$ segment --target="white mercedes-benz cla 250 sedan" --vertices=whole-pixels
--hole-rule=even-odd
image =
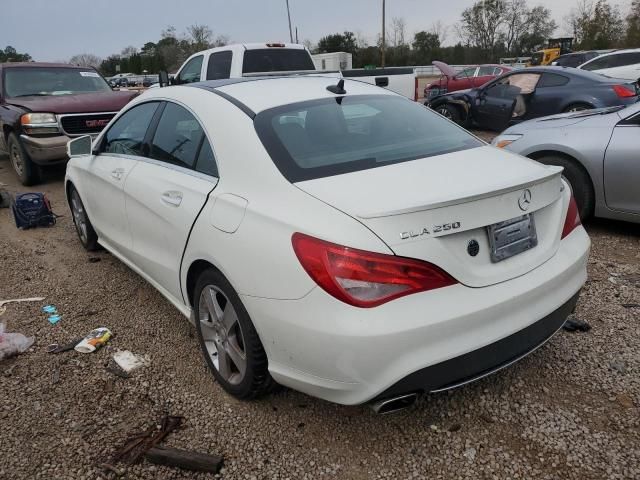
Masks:
[[[418,394],[452,388],[499,370],[535,350],[557,331],[574,308],[585,279],[590,243],[559,167],[546,166],[490,146],[429,109],[389,91],[365,83],[318,77],[281,77],[213,81],[149,90],[127,105],[92,143],[88,136],[70,141],[65,188],[79,238],[87,250],[101,245],[158,289],[195,324],[204,356],[221,387],[238,398],[253,398],[277,383],[340,404],[373,403],[382,413],[410,404]]]

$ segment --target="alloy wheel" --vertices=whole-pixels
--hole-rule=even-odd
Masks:
[[[244,339],[237,313],[228,297],[216,285],[207,285],[202,290],[199,301],[199,319],[202,336],[207,352],[210,356],[214,367],[223,379],[234,386],[240,384],[245,377],[247,366],[247,359]]]
[[[440,108],[442,109],[438,109],[438,113],[445,117],[446,118],[451,120],[452,119],[452,115],[450,111],[446,108]]]
[[[15,143],[11,147],[10,156],[11,162],[14,169],[20,178],[22,178],[24,174],[24,163],[18,147]]]
[[[87,231],[87,227],[86,216],[83,205],[76,190],[73,190],[71,197],[71,205],[72,213],[77,232],[83,244],[86,244],[88,239]]]

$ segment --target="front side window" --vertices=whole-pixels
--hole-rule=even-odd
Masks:
[[[481,142],[464,130],[454,125],[427,108],[406,99],[388,95],[347,96],[291,104],[263,111],[254,120],[257,133],[280,172],[291,182],[313,179],[384,166],[482,146]]]
[[[195,57],[188,61],[188,62],[180,72],[178,77],[179,79],[179,83],[190,83],[199,82],[201,77],[201,72],[203,60],[203,55],[198,55],[200,56]]]
[[[474,77],[476,71],[476,67],[473,67],[462,70],[457,76],[459,78],[469,78]]]
[[[118,118],[105,134],[100,151],[104,153],[109,153],[135,155],[142,155],[143,151],[143,145],[145,136],[154,114],[158,106],[158,102],[151,102],[135,106]]]
[[[172,103],[167,103],[162,114],[154,135],[150,148],[150,157],[157,160],[188,168],[192,168],[195,164],[196,156],[204,134],[202,127],[193,115],[183,107]]]
[[[77,68],[51,67],[11,67],[4,69],[4,96],[11,98],[33,96],[53,96],[111,91],[110,87],[101,75],[94,71],[86,68],[82,69]]]
[[[207,80],[225,79],[230,78],[231,65],[232,59],[232,51],[224,51],[211,54],[209,58],[207,70]]]

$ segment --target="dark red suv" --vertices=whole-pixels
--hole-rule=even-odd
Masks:
[[[70,138],[83,135],[97,135],[117,113],[125,105],[135,96],[137,92],[123,91],[115,92],[95,69],[64,64],[42,63],[0,63],[0,149],[8,153],[12,166],[24,186],[39,183],[42,167],[67,162],[66,145]]]

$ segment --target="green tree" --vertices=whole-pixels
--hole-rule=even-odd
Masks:
[[[26,53],[18,53],[16,49],[11,46],[7,46],[4,50],[0,49],[0,63],[5,62],[28,62],[32,61],[32,57]]]
[[[473,6],[466,9],[462,12],[461,21],[458,27],[458,33],[468,46],[477,47],[484,51],[488,56],[493,57],[498,45],[498,42],[502,40],[502,27],[506,20],[507,4],[507,0],[479,0]]]
[[[640,46],[640,0],[633,0],[631,6],[630,11],[627,17],[627,28],[625,42],[626,46],[630,48],[636,47]]]
[[[356,38],[354,32],[346,31],[342,34],[338,33],[326,36],[320,39],[317,46],[317,53],[345,52],[354,54],[356,52],[357,48]]]
[[[419,31],[414,34],[414,39],[412,44],[414,59],[414,63],[419,64],[429,64],[434,59],[435,53],[440,49],[440,39],[438,35],[433,32]]]
[[[581,0],[571,13],[569,17],[569,24],[574,32],[579,49],[604,49],[617,47],[622,43],[624,36],[624,22],[617,6],[613,6],[606,0],[598,0],[594,3],[588,0]]]

